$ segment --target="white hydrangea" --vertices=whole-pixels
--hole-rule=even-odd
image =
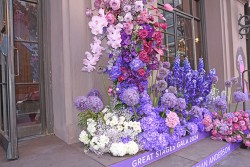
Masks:
[[[132,126],[134,131],[138,132],[139,133],[142,131],[141,128],[140,122],[133,122]]]
[[[139,147],[136,142],[132,141],[131,141],[126,144],[127,148],[127,154],[131,155],[135,155],[139,150]]]
[[[100,138],[100,142],[105,144],[105,145],[109,143],[109,141],[110,141],[108,137],[104,135],[101,135]]]
[[[93,121],[92,123],[88,123],[87,130],[93,137],[94,135],[94,133],[96,132],[96,128],[95,125],[96,127],[96,122],[94,123]]]
[[[88,135],[86,131],[84,130],[80,133],[79,138],[79,140],[85,144],[87,144],[85,145],[89,144],[90,140],[88,137]]]
[[[106,107],[102,110],[102,114],[103,112],[104,114],[108,112],[110,110]]]
[[[113,116],[111,122],[110,120],[110,125],[111,127],[117,125],[118,123],[118,117],[117,116]]]
[[[124,126],[118,125],[117,127],[118,131],[123,131],[124,128],[122,127]]]
[[[91,118],[87,120],[87,125],[89,125],[96,126],[97,124],[97,122]]]
[[[127,151],[127,147],[124,143],[120,142],[118,143],[112,143],[111,147],[110,148],[110,152],[111,152],[113,156],[122,156],[126,155]]]
[[[123,124],[126,118],[124,116],[120,116],[122,117],[119,117],[119,123],[120,125]]]
[[[113,114],[112,113],[108,113],[104,115],[104,120],[106,121],[111,117],[112,117]]]

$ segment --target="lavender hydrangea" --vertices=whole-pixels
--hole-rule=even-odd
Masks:
[[[186,103],[185,99],[182,98],[178,98],[177,100],[176,107],[174,107],[178,110],[184,110],[186,107]]]
[[[240,91],[237,91],[233,93],[233,95],[235,102],[240,103],[238,102],[243,102],[248,100],[248,98],[246,94]]]
[[[189,122],[186,124],[186,128],[190,135],[195,135],[196,134],[198,130],[198,126],[196,124],[192,122]]]
[[[227,107],[227,101],[223,98],[218,98],[220,99],[216,99],[214,103],[215,109],[217,110],[226,111]]]
[[[126,105],[131,106],[131,107],[136,105],[137,103],[138,105],[139,99],[139,94],[136,90],[132,88],[129,88],[127,89],[122,93],[120,98]]]
[[[161,104],[166,107],[169,108],[174,108],[176,106],[177,100],[176,96],[172,93],[165,93],[161,98]]]
[[[156,118],[152,116],[148,116],[143,118],[140,120],[141,126],[141,128],[145,131],[155,131],[158,127],[158,123],[156,122],[158,122]]]
[[[186,131],[184,127],[180,125],[177,125],[174,130],[174,132],[177,136],[182,137],[186,136]]]
[[[102,101],[99,97],[95,96],[89,96],[88,98],[89,108],[91,111],[96,112],[100,112],[103,108],[104,106]]]
[[[77,109],[82,112],[88,110],[90,107],[88,99],[84,96],[81,96],[77,97],[74,103],[76,108]]]
[[[202,116],[201,108],[197,106],[192,106],[191,111],[190,109],[190,114],[194,117],[198,118]]]

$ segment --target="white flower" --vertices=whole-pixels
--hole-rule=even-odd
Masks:
[[[87,125],[89,125],[96,126],[97,124],[97,122],[91,118],[87,120]]]
[[[113,115],[110,113],[106,113],[104,116],[104,120],[106,121]]]
[[[87,130],[93,137],[95,132],[96,132],[96,128],[94,124],[90,124],[91,125],[88,125]]]
[[[129,12],[124,16],[124,21],[127,22],[129,22],[133,20],[132,14]]]
[[[122,131],[124,129],[123,126],[119,125],[117,127],[118,131]]]
[[[93,149],[98,150],[99,148],[99,146],[98,145],[94,145],[93,148]]]
[[[135,155],[139,150],[139,146],[133,141],[131,141],[126,144],[127,148],[127,154],[131,155]]]
[[[122,116],[120,117],[119,118],[119,124],[123,124],[125,120],[125,118],[126,117]]]
[[[90,140],[88,137],[88,133],[87,135],[86,131],[83,130],[80,134],[79,136],[79,140],[85,144],[89,144]]]
[[[124,156],[127,152],[127,148],[125,144],[121,142],[117,143],[112,143],[112,144],[110,148],[110,152],[111,152],[113,156]]]
[[[100,149],[104,149],[105,147],[105,143],[99,142],[97,144]]]
[[[128,122],[124,122],[123,125],[124,125],[124,129],[127,130],[129,126],[129,123]]]
[[[140,134],[141,130],[141,127],[140,122],[133,122],[133,125],[132,126],[134,131],[139,132]]]
[[[112,119],[112,121],[110,123],[111,126],[117,125],[118,123],[118,117],[117,116],[113,116]]]
[[[92,34],[96,35],[104,33],[103,32],[103,28],[106,27],[107,27],[108,23],[106,19],[104,14],[104,10],[103,9],[99,9],[99,16],[93,16],[91,21],[88,23],[90,24],[88,24],[91,30]]]
[[[104,135],[101,135],[100,138],[100,142],[105,144],[105,145],[109,143],[109,141],[110,141],[108,137]]]
[[[117,10],[120,9],[121,2],[119,1],[121,0],[110,0],[110,3],[109,1],[110,6],[113,10]]]
[[[107,113],[105,112],[109,111],[109,109],[105,107],[102,111],[102,113]]]
[[[135,11],[138,12],[143,10],[143,2],[141,1],[136,1],[135,4]]]
[[[123,27],[124,26],[120,23],[119,22],[116,26],[110,25],[107,29],[108,32],[107,37],[108,38],[107,45],[109,45],[114,49],[118,49],[116,48],[121,47],[121,41],[122,41],[121,37],[121,33],[120,33]]]

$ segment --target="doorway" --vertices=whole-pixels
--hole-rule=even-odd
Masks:
[[[40,45],[42,40],[41,28],[41,8],[40,0],[0,0],[0,29],[1,33],[0,40],[0,143],[5,148],[7,155],[7,159],[17,159],[18,157],[17,140],[23,138],[37,135],[41,135],[45,133],[46,120],[45,115],[44,89],[43,66],[43,53]]]

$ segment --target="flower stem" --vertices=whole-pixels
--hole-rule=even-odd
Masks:
[[[136,120],[138,120],[138,115],[137,114],[134,106],[132,106]]]
[[[154,104],[152,105],[156,106],[157,105],[156,102],[157,101],[156,98],[156,90],[157,92],[156,86],[156,82],[159,70],[158,69],[155,77],[154,86],[154,91],[153,100]]]
[[[234,112],[236,112],[238,106],[238,102],[237,102]]]

